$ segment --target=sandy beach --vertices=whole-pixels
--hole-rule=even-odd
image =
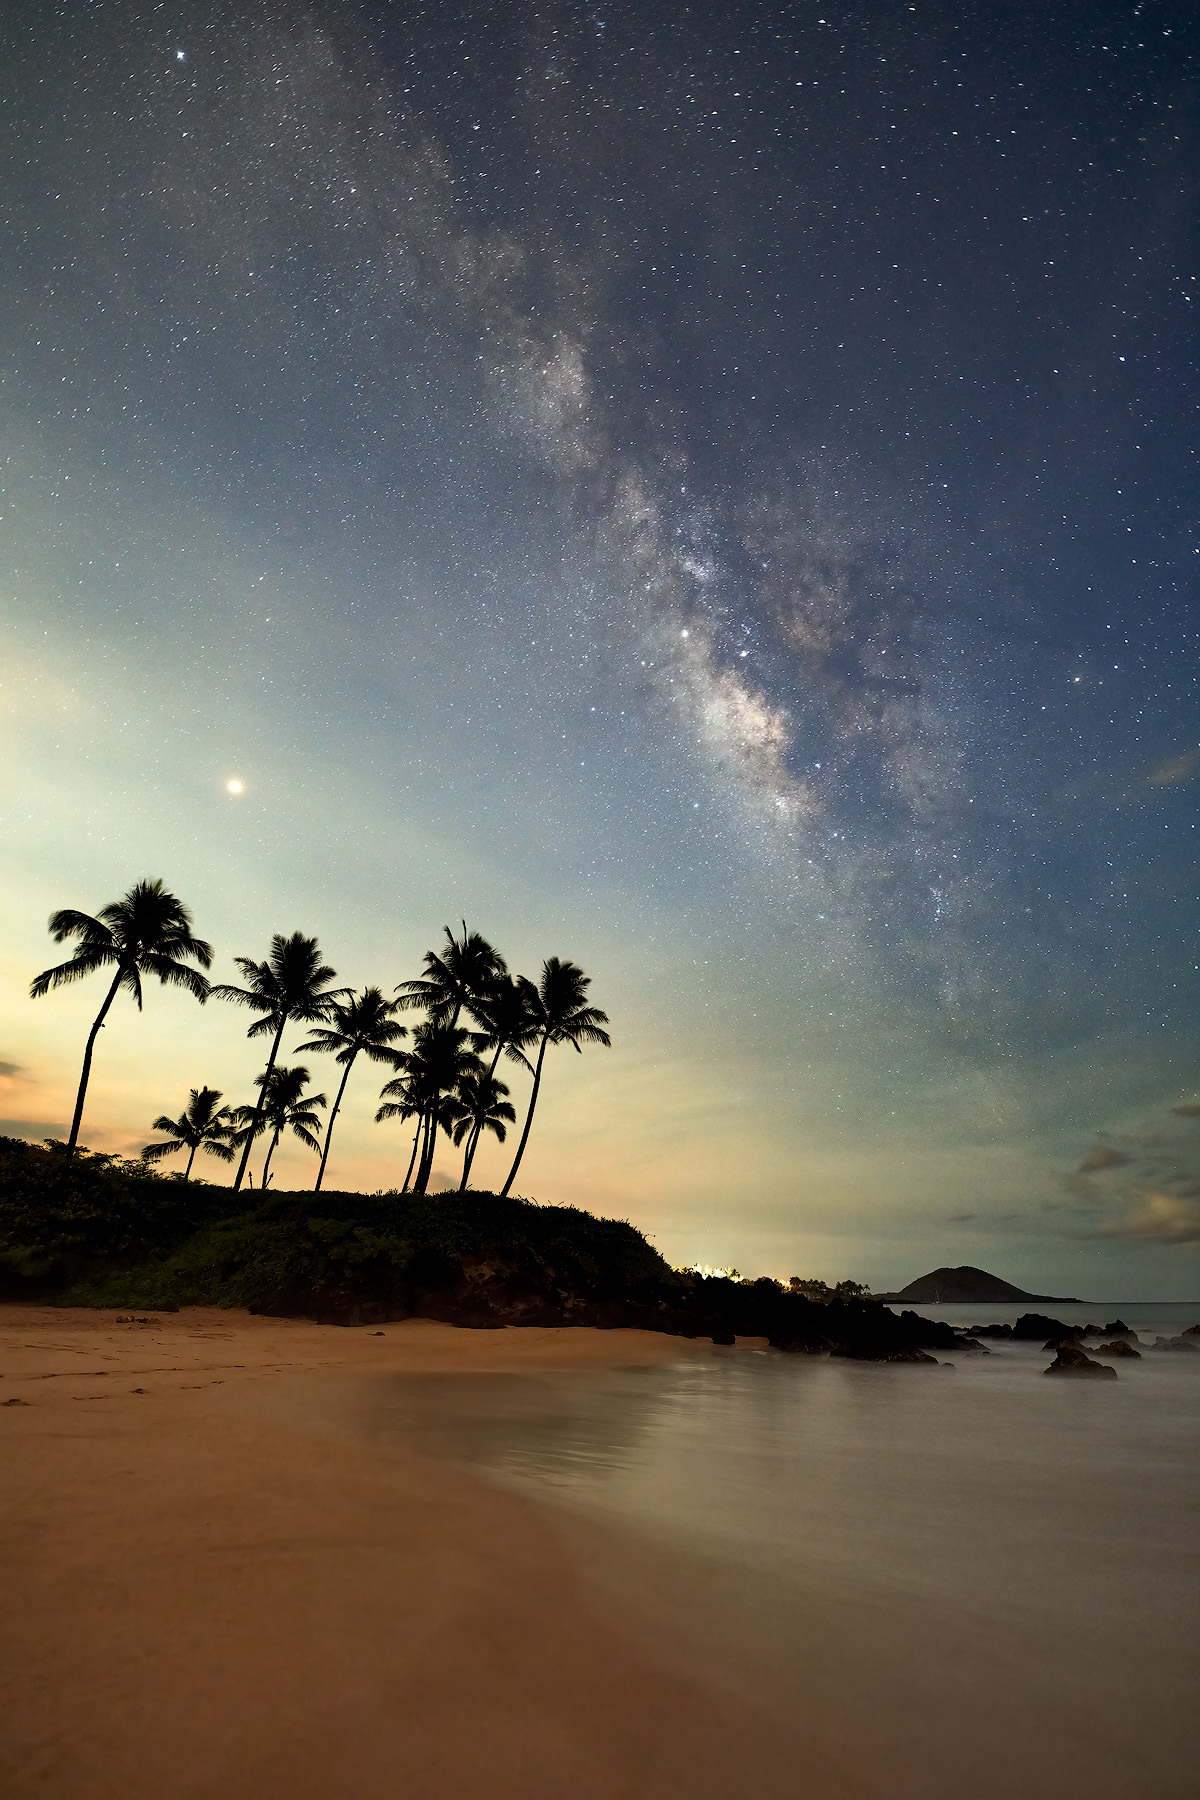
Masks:
[[[720,1796],[747,1785],[763,1795],[872,1793],[839,1769],[838,1746],[782,1724],[777,1715],[591,1603],[577,1564],[539,1506],[408,1450],[359,1444],[309,1418],[305,1389],[402,1371],[514,1372],[643,1364],[707,1351],[652,1334],[580,1330],[465,1331],[418,1320],[370,1333],[198,1308],[122,1325],[110,1314],[10,1306],[0,1309],[0,1510],[5,1608],[0,1788],[14,1800],[274,1796],[542,1797]]]

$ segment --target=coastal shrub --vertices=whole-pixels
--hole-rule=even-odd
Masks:
[[[52,1151],[0,1143],[0,1264],[10,1294],[23,1291],[73,1304],[129,1307],[186,1304],[253,1305],[282,1292],[319,1292],[348,1284],[363,1296],[388,1297],[406,1283],[434,1288],[471,1258],[487,1258],[532,1276],[550,1275],[571,1290],[600,1297],[629,1297],[679,1287],[679,1279],[640,1233],[626,1221],[602,1219],[570,1206],[548,1206],[476,1192],[434,1195],[297,1191],[252,1196],[158,1176],[141,1165],[83,1156],[66,1168]]]
[[[206,1222],[229,1207],[229,1191],[171,1175],[161,1176],[142,1163],[82,1151],[68,1162],[58,1150],[0,1136],[0,1295],[49,1293],[106,1266],[134,1264],[177,1247]]]

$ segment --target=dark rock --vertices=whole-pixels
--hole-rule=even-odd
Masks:
[[[974,1338],[988,1337],[994,1339],[1010,1339],[1013,1335],[1013,1327],[1006,1323],[995,1323],[991,1324],[966,1327],[968,1331]]]
[[[1137,1349],[1124,1338],[1118,1338],[1106,1343],[1099,1344],[1096,1349],[1096,1355],[1101,1356],[1107,1356],[1140,1359],[1141,1352]]]
[[[958,1335],[954,1348],[967,1352],[985,1355],[990,1354],[976,1337],[968,1335]]]
[[[1156,1337],[1154,1348],[1163,1350],[1195,1353],[1200,1352],[1200,1342],[1188,1335],[1181,1334],[1170,1338],[1160,1335]]]
[[[1051,1339],[1049,1347],[1078,1336],[1078,1329],[1054,1318],[1036,1313],[1029,1313],[1021,1316],[1012,1328],[1012,1337],[1016,1340]]]
[[[770,1340],[771,1347],[787,1354],[821,1355],[828,1352],[829,1346],[825,1340],[817,1338],[807,1338],[803,1339],[788,1338]]]
[[[1137,1335],[1123,1322],[1118,1318],[1103,1326],[1103,1333],[1106,1338],[1125,1337],[1133,1337]]]
[[[711,1334],[711,1340],[714,1345],[729,1346],[734,1345],[736,1341],[736,1337],[734,1333],[720,1332],[715,1332]]]
[[[1181,1335],[1188,1337],[1193,1337],[1200,1338],[1200,1324],[1186,1328]]]
[[[1067,1375],[1085,1377],[1096,1377],[1114,1380],[1118,1378],[1116,1370],[1092,1360],[1074,1343],[1063,1343],[1054,1362],[1043,1372],[1048,1375]]]

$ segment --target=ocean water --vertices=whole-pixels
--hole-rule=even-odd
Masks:
[[[741,1345],[670,1365],[578,1376],[391,1378],[380,1390],[370,1430],[407,1439],[542,1502],[589,1565],[594,1602],[722,1668],[798,1729],[838,1718],[849,1761],[831,1795],[1089,1796],[1089,1800],[1191,1800],[1200,1790],[1200,1355],[1152,1351],[1118,1365],[1117,1382],[1047,1379],[1041,1344],[990,1343],[988,1355],[946,1354],[938,1367],[864,1364],[781,1355]],[[1119,1315],[1147,1342],[1200,1321],[1200,1306],[1151,1307],[1115,1304],[1073,1310],[1102,1324]],[[1016,1317],[989,1309],[941,1308],[957,1323]],[[623,1555],[596,1558],[594,1526],[607,1526]]]

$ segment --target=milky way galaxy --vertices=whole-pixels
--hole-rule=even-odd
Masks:
[[[463,915],[530,973],[551,953],[582,962],[613,1025],[614,1050],[556,1064],[523,1171],[530,1193],[633,1217],[673,1259],[893,1283],[939,1262],[981,1263],[1041,1291],[1193,1292],[1200,1179],[1197,1066],[1196,804],[1200,770],[1196,404],[1196,18],[1182,5],[732,7],[171,3],[101,1],[86,8],[14,7],[4,26],[3,302],[4,986],[0,1130],[53,1135],[68,1115],[91,990],[29,1001],[53,907],[97,908],[144,875],[163,875],[216,946],[220,980],[277,931],[311,931],[344,980],[392,986]],[[107,1026],[84,1137],[128,1153],[201,1082],[245,1099],[256,1063],[232,1014],[157,993]],[[342,1184],[391,1186],[404,1159],[364,1089],[339,1123]],[[1155,1188],[1141,1150],[1096,1163],[1097,1146],[1169,1142],[1172,1172]],[[279,1179],[312,1177],[297,1149]]]

